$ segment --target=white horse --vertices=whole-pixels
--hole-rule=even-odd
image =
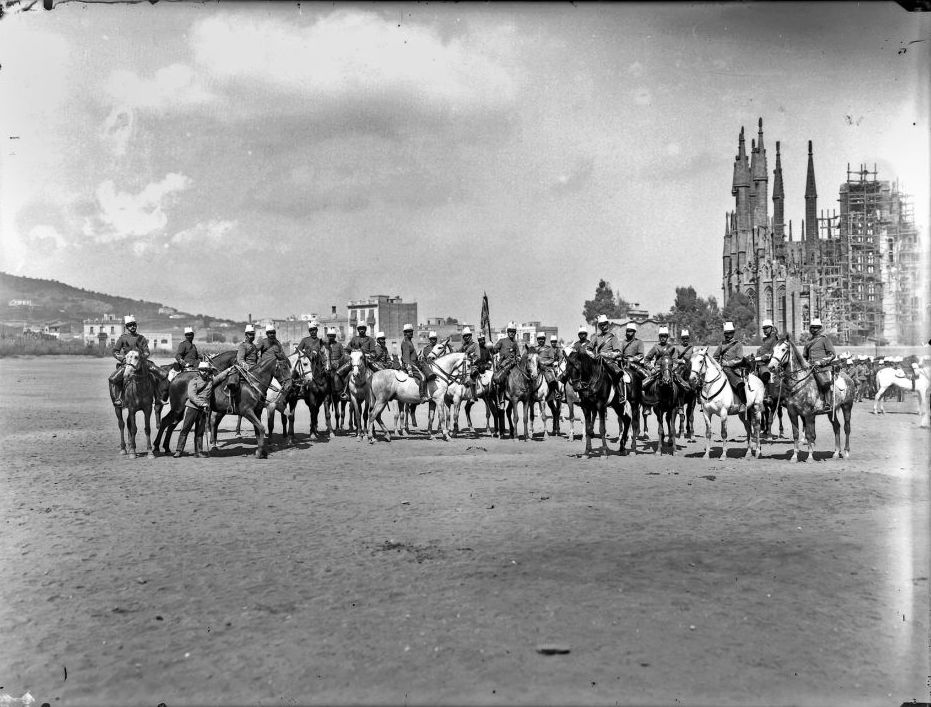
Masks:
[[[915,391],[918,396],[918,413],[920,417],[919,427],[929,427],[928,393],[931,382],[928,370],[914,365],[916,378],[910,378],[899,368],[883,367],[875,374],[877,390],[877,394],[874,398],[873,414],[884,414],[883,397],[887,389],[892,386],[908,391]]]
[[[504,390],[505,394],[505,399],[508,403],[508,415],[512,438],[518,423],[518,404],[523,402],[523,415],[524,441],[532,440],[533,428],[534,406],[541,400],[545,400],[547,388],[547,383],[538,362],[538,355],[536,351],[530,350],[523,355],[520,361],[510,369]],[[545,405],[543,410],[544,436],[547,437]]]
[[[371,408],[368,421],[369,441],[374,443],[374,427],[376,420],[389,442],[392,435],[379,418],[389,401],[396,400],[400,405],[409,404],[418,404],[421,400],[417,380],[400,370],[386,369],[373,374],[370,381],[371,395]],[[427,390],[430,405],[428,419],[428,438],[433,439],[432,426],[435,411],[439,409],[439,428],[444,440],[449,441],[449,431],[444,399],[450,386],[461,374],[468,359],[465,353],[449,353],[434,359],[432,357],[449,348],[447,341],[434,346],[428,364],[433,375],[428,382]]]
[[[474,387],[458,382],[453,382],[449,387],[446,394],[447,414],[453,420],[452,432],[456,436],[459,432],[459,422],[461,403],[466,402],[465,411],[468,430],[472,435],[477,435],[471,417],[471,408],[479,400],[485,400],[486,430],[491,428],[490,422],[491,414],[487,400],[491,383],[492,371],[487,369],[475,378]]]
[[[563,385],[563,396],[568,409],[568,419],[570,427],[570,432],[569,437],[570,441],[575,441],[575,406],[580,405],[580,400],[578,395],[570,383],[567,380]],[[557,365],[557,378],[564,377],[567,365],[567,360],[569,355],[573,350],[572,345],[567,345],[562,348],[563,355],[561,356]],[[560,415],[560,404],[556,405],[556,415]],[[583,437],[585,433],[585,426],[583,423],[582,427]]]
[[[708,352],[707,347],[697,347],[691,357],[691,383],[700,385],[699,398],[705,422],[706,449],[703,458],[709,459],[712,435],[710,418],[714,415],[721,417],[722,459],[726,458],[727,434],[727,415],[737,414],[743,423],[746,431],[748,459],[750,455],[759,458],[761,451],[760,424],[766,387],[754,373],[748,373],[745,383],[746,413],[739,412],[739,401],[736,397],[722,368]]]
[[[358,423],[357,429],[360,442],[365,435],[364,413],[368,413],[370,423],[372,415],[370,395],[371,391],[370,384],[371,375],[366,362],[364,352],[354,349],[350,354],[351,370],[349,374],[348,391],[351,404]],[[372,437],[370,432],[368,441],[372,442]]]

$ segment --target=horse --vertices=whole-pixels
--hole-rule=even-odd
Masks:
[[[156,428],[159,429],[161,425],[162,415],[162,410],[165,404],[169,404],[169,390],[171,378],[170,373],[175,370],[175,363],[157,366],[163,375],[157,374],[152,377],[155,387],[153,395],[153,405]],[[157,444],[155,448],[157,452]]]
[[[330,414],[326,401],[330,397],[332,377],[329,371],[328,359],[313,350],[309,356],[296,353],[289,357],[289,363],[293,357],[292,368],[294,383],[288,402],[290,413],[288,424],[288,437],[290,445],[294,443],[294,413],[298,402],[303,399],[310,412],[309,434],[319,438],[318,421],[320,408],[323,407],[325,413],[327,436],[332,437],[333,433]]]
[[[569,383],[578,394],[585,419],[585,453],[590,455],[592,450],[591,441],[594,435],[594,425],[596,414],[600,421],[600,433],[602,444],[602,458],[606,458],[609,452],[606,437],[606,408],[611,407],[617,414],[620,426],[629,425],[630,421],[623,404],[617,396],[616,387],[605,367],[603,360],[600,356],[593,358],[587,352],[583,354],[572,349],[566,358]],[[622,440],[620,450],[620,455],[625,455],[626,451]]]
[[[330,381],[329,392],[324,402],[325,412],[328,418],[332,409],[333,425],[333,431],[342,429],[344,420],[348,423],[348,429],[350,433],[356,430],[357,426],[352,407],[347,399],[342,399],[342,394],[346,387],[346,377],[338,372],[341,367],[350,362],[349,354],[344,352],[339,361],[331,362],[329,372]],[[349,414],[345,411],[349,406]]]
[[[534,406],[538,399],[545,398],[546,383],[538,364],[538,354],[533,351],[523,353],[520,359],[508,372],[505,388],[505,398],[508,402],[507,410],[510,430],[510,438],[515,440],[515,432],[518,422],[518,403],[523,403],[523,417],[524,441],[529,441],[532,437],[532,418]],[[531,419],[530,428],[528,433],[528,419]],[[544,417],[544,432],[546,435],[545,419]],[[544,391],[540,393],[541,386]]]
[[[484,403],[486,422],[486,431],[492,430],[492,419],[496,421],[491,412],[491,406],[496,404],[491,394],[491,386],[492,372],[490,369],[482,372],[475,380],[474,389],[466,386],[459,402],[465,401],[465,415],[469,431],[474,435],[476,434],[471,418],[471,411],[476,402],[480,400]],[[457,403],[453,416],[454,424],[453,434],[458,432],[459,407]]]
[[[814,376],[814,370],[804,358],[786,335],[774,348],[769,364],[771,371],[783,371],[781,394],[792,428],[794,449],[789,461],[798,462],[799,442],[798,417],[803,419],[808,450],[807,462],[814,462],[814,443],[816,438],[815,421],[817,415],[823,412],[823,399]],[[832,381],[832,401],[830,417],[835,437],[835,451],[832,458],[849,458],[850,426],[855,386],[851,378],[841,370]],[[840,424],[837,414],[838,407],[842,410],[844,417],[845,447],[841,450],[840,437]]]
[[[570,426],[570,432],[569,437],[570,441],[574,441],[575,437],[575,407],[581,403],[578,395],[567,378],[566,372],[568,355],[573,350],[571,345],[567,345],[562,348],[562,353],[557,364],[557,376],[565,381],[563,384],[563,396],[568,409],[568,418]],[[553,411],[554,419],[554,435],[558,435],[561,427],[561,403],[558,401],[554,401]]]
[[[465,369],[468,359],[465,353],[443,353],[449,351],[449,344],[448,340],[434,346],[428,360],[429,371],[427,389],[430,406],[428,417],[428,439],[433,439],[432,423],[435,411],[439,410],[438,430],[445,441],[449,441],[449,428],[445,407],[445,399],[450,385],[458,380]],[[419,383],[416,379],[402,371],[394,369],[386,369],[374,373],[371,382],[371,411],[368,422],[370,443],[374,441],[374,428],[377,421],[388,442],[392,439],[390,433],[380,419],[380,415],[390,400],[396,400],[399,405],[399,416],[405,406],[415,406],[420,403]],[[397,434],[397,416],[394,430]]]
[[[211,451],[216,450],[217,431],[220,423],[226,414],[239,414],[253,424],[256,436],[256,458],[267,458],[265,430],[260,419],[261,407],[266,401],[267,392],[273,378],[281,385],[280,398],[277,404],[283,407],[292,383],[290,365],[287,359],[280,359],[272,352],[268,352],[248,370],[240,369],[240,378],[238,386],[238,395],[231,401],[226,385],[213,388],[211,399],[211,409],[212,413],[210,427]]]
[[[620,419],[620,444],[622,450],[626,449],[628,436],[631,441],[631,451],[636,453],[638,439],[649,441],[649,436],[646,430],[647,418],[651,405],[644,402],[643,381],[646,376],[646,372],[640,364],[631,361],[621,370],[625,387],[625,396],[631,412]],[[640,434],[641,420],[644,427],[644,435]]]
[[[690,385],[682,391],[681,403],[679,411],[679,425],[677,437],[684,438],[690,443],[695,442],[694,433],[694,411],[697,403],[698,391]]]
[[[918,396],[918,413],[920,417],[919,427],[929,427],[928,395],[929,391],[929,374],[926,369],[916,368],[914,378],[908,377],[902,370],[889,367],[882,367],[876,374],[876,381],[877,391],[874,397],[873,408],[873,414],[884,414],[883,397],[890,386],[906,391],[915,391]]]
[[[712,435],[711,416],[719,416],[721,420],[722,451],[721,458],[726,458],[727,437],[727,418],[729,414],[737,414],[744,425],[746,434],[747,452],[743,458],[759,457],[761,453],[760,428],[760,420],[765,392],[765,388],[761,380],[752,372],[747,375],[745,383],[746,412],[739,412],[740,404],[731,387],[723,368],[708,352],[707,347],[700,347],[695,350],[690,359],[691,365],[690,381],[699,388],[699,392],[705,424],[706,449],[703,458],[709,459]]]
[[[667,431],[671,448],[671,455],[675,456],[676,442],[676,419],[685,397],[688,388],[684,389],[677,380],[675,375],[676,359],[669,355],[664,355],[658,360],[659,373],[652,387],[658,401],[652,406],[657,418],[658,433],[659,437],[657,451],[662,454],[665,441],[665,431]],[[666,428],[664,432],[664,420]]]
[[[371,417],[370,394],[370,380],[371,374],[367,364],[365,353],[360,350],[352,350],[349,355],[351,366],[349,373],[348,394],[354,417],[358,421],[357,430],[357,437],[361,441],[365,435],[365,415]]]
[[[146,439],[146,456],[151,459],[155,457],[151,442],[151,417],[156,388],[154,377],[146,362],[136,350],[130,350],[124,357],[122,405],[116,403],[117,393],[113,385],[109,385],[111,399],[118,422],[120,433],[120,455],[128,455],[133,458],[137,456],[135,443],[137,431],[136,413],[141,411],[143,415],[144,431]],[[124,431],[128,425],[129,436],[128,453]],[[123,409],[127,413],[125,427],[123,418]]]

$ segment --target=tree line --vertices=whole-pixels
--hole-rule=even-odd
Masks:
[[[693,286],[676,287],[674,302],[667,312],[654,314],[651,318],[670,327],[670,333],[673,338],[684,328],[689,330],[693,342],[712,342],[720,339],[724,321],[733,321],[737,338],[749,343],[758,343],[760,337],[755,310],[751,301],[742,292],[732,296],[725,307],[721,308],[714,296],[700,297]],[[583,316],[588,323],[593,325],[599,315],[603,314],[612,319],[624,319],[632,308],[631,303],[619,294],[615,294],[612,285],[606,279],[600,279],[593,299],[584,301]]]

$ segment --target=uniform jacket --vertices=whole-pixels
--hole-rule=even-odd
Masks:
[[[357,335],[352,337],[349,343],[348,348],[349,351],[358,350],[362,351],[368,357],[374,355],[376,343],[372,337],[368,336],[361,336]]]
[[[655,344],[647,354],[644,360],[649,363],[658,360],[664,356],[670,356],[674,358],[677,356],[676,346],[668,342],[664,345],[660,343]]]
[[[685,344],[680,344],[678,348],[678,358],[686,360],[690,360],[695,347],[691,344],[683,345]]]
[[[259,358],[261,358],[266,352],[272,352],[280,360],[286,360],[287,358],[283,346],[279,340],[271,340],[264,338],[257,347]]]
[[[587,341],[576,340],[571,346],[572,350],[577,353],[581,353],[587,350],[591,350],[591,342]]]
[[[194,377],[188,382],[186,407],[204,410],[209,409],[212,390],[220,383],[225,380],[234,369],[229,368],[216,375],[205,380],[200,374]]]
[[[550,368],[554,367],[558,359],[558,353],[556,349],[550,345],[546,344],[538,348],[539,362],[540,365],[546,368]]]
[[[331,368],[339,366],[340,362],[344,355],[344,350],[342,344],[338,341],[335,340],[331,341],[327,340],[326,342],[323,342],[323,348],[327,353]]]
[[[199,359],[198,351],[195,345],[185,339],[186,340],[181,341],[178,347],[175,358],[182,367],[186,365],[196,365]]]
[[[382,346],[376,342],[375,347],[375,354],[370,359],[371,361],[379,363],[385,366],[390,366],[392,362],[391,356],[386,346]]]
[[[324,342],[318,337],[309,335],[301,339],[298,346],[297,351],[309,356],[313,352],[320,353],[324,347]]]
[[[638,356],[642,357],[644,352],[643,347],[643,342],[635,336],[630,340],[624,340],[620,342],[619,350],[622,356],[626,357],[629,359]]]
[[[764,338],[757,352],[756,356],[761,359],[760,362],[764,363],[768,362],[772,355],[775,346],[778,341],[778,337],[774,330],[770,335]]]
[[[412,341],[406,337],[401,341],[401,364],[407,368],[416,364],[417,356],[416,348]]]
[[[475,363],[479,357],[480,348],[477,342],[472,341],[467,344],[464,341],[459,350],[460,353],[466,354],[470,362]]]
[[[510,360],[515,361],[520,357],[519,343],[507,336],[496,341],[492,349],[494,353],[500,354],[500,360],[503,362]]]
[[[725,364],[731,364],[736,362],[743,358],[743,347],[739,340],[734,338],[729,342],[722,341],[713,354],[713,358],[720,363]]]
[[[805,345],[804,352],[805,358],[810,362],[816,362],[822,359],[830,356],[834,356],[835,352],[832,341],[825,334],[818,334]]]
[[[591,341],[591,348],[596,353],[611,353],[620,351],[619,341],[613,332],[609,331],[606,333],[596,333]]]
[[[250,366],[257,363],[259,356],[258,347],[253,343],[246,340],[240,343],[237,349],[236,363],[241,364],[245,363]]]
[[[128,332],[124,332],[116,341],[112,347],[112,353],[114,357],[121,361],[127,352],[131,350],[138,351],[143,359],[147,359],[150,353],[147,338],[139,334],[132,334]]]

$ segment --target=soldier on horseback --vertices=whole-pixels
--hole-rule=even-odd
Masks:
[[[254,326],[251,323],[246,325],[244,332],[244,339],[237,348],[236,360],[234,366],[230,367],[234,369],[227,380],[226,386],[228,390],[230,405],[232,407],[235,393],[238,389],[240,378],[238,370],[235,369],[240,367],[247,371],[259,361],[259,350],[255,343],[255,338],[256,334]]]
[[[770,371],[768,367],[775,346],[778,340],[778,336],[772,320],[767,318],[763,320],[762,325],[763,338],[760,346],[754,358],[758,375],[765,385],[770,382]]]
[[[622,373],[618,361],[621,356],[621,348],[617,338],[610,330],[610,322],[605,314],[599,314],[597,321],[599,332],[595,334],[588,352],[591,357],[601,357],[615,387],[619,401],[623,402],[625,397]]]
[[[689,330],[685,328],[681,330],[679,339],[680,341],[677,357],[682,360],[690,362],[694,347],[690,342],[690,335]]]
[[[739,412],[746,412],[746,394],[743,381],[739,373],[734,370],[744,364],[743,348],[741,342],[735,338],[735,330],[733,322],[728,321],[723,324],[723,341],[717,348],[712,357],[721,365],[726,376],[740,402]]]
[[[644,358],[644,363],[650,367],[650,373],[642,382],[644,389],[648,389],[654,382],[659,373],[656,367],[656,363],[662,358],[667,356],[674,359],[680,359],[681,357],[676,347],[668,341],[669,337],[669,331],[667,326],[663,325],[658,328],[658,343],[654,345]],[[682,388],[688,389],[689,385],[682,377],[678,365],[674,373],[675,378]]]
[[[823,411],[828,412],[832,410],[831,392],[833,375],[831,371],[831,365],[836,357],[833,342],[823,332],[823,326],[820,318],[815,317],[810,321],[809,331],[811,338],[804,348],[804,357],[814,369],[814,376],[824,400],[824,406]]]
[[[281,343],[277,338],[276,331],[274,326],[267,326],[265,333],[265,337],[260,343],[257,348],[258,354],[258,358],[261,359],[263,355],[270,352],[274,354],[278,360],[287,360],[287,356]]]
[[[639,370],[642,376],[646,376],[649,372],[641,366],[644,355],[643,342],[635,336],[638,329],[637,323],[631,321],[626,325],[624,341],[620,344],[620,357],[624,366],[632,364],[635,369]]]
[[[194,443],[195,457],[209,457],[208,453],[202,450],[202,442],[206,424],[210,409],[212,392],[215,387],[229,377],[235,370],[233,366],[214,376],[211,364],[205,360],[198,364],[198,376],[192,378],[188,383],[184,418],[173,457],[177,458],[182,456],[188,435],[193,425],[195,429],[195,438]]]
[[[308,336],[302,338],[297,347],[297,352],[309,358],[314,353],[321,355],[325,346],[323,341],[318,336],[318,330],[319,324],[315,319],[308,322]]]
[[[474,392],[476,379],[480,373],[477,364],[480,358],[482,349],[485,349],[477,342],[472,340],[472,331],[468,326],[462,329],[462,337],[463,341],[458,353],[465,353],[469,361],[468,374],[464,384]]]
[[[429,399],[427,393],[427,385],[426,376],[420,368],[416,348],[412,341],[414,328],[412,324],[405,324],[403,328],[403,339],[401,343],[401,364],[404,370],[418,382],[420,398],[421,402],[425,402]]]
[[[544,332],[538,332],[536,336],[538,358],[538,362],[548,386],[549,392],[551,392],[556,400],[561,400],[558,385],[556,378],[556,365],[558,362],[558,352],[554,346],[546,343],[546,337]]]
[[[386,336],[384,331],[377,331],[376,336],[375,353],[370,360],[372,370],[380,370],[392,367],[392,359],[386,344]]]
[[[512,321],[507,324],[505,337],[496,341],[491,351],[499,356],[498,368],[493,379],[497,389],[498,407],[504,410],[505,403],[504,396],[508,374],[510,370],[517,362],[520,355],[519,345],[516,341],[517,323]]]
[[[108,380],[111,387],[116,393],[113,397],[113,405],[122,406],[123,381],[125,355],[131,350],[137,350],[141,359],[148,370],[154,372],[157,377],[164,378],[165,374],[153,363],[149,359],[150,353],[147,338],[137,333],[137,323],[134,315],[125,315],[124,320],[124,326],[126,330],[114,343],[111,348],[111,353],[117,361],[116,370],[109,376]]]
[[[428,342],[422,349],[420,353],[420,358],[425,367],[432,354],[434,348],[437,344],[438,338],[437,332],[431,330],[428,334]],[[427,373],[428,369],[424,367],[424,372]]]
[[[356,350],[363,352],[367,363],[376,353],[376,347],[375,342],[371,337],[367,335],[367,324],[360,321],[356,326],[357,334],[351,338],[347,348],[349,352]],[[349,400],[349,378],[347,375],[344,388],[340,396],[341,400]],[[348,372],[352,364],[347,362],[336,371],[339,376],[345,376]]]
[[[194,329],[189,326],[184,328],[184,340],[180,342],[175,355],[176,365],[176,370],[180,371],[193,369],[198,366],[199,356],[197,348],[193,343],[194,335]]]

